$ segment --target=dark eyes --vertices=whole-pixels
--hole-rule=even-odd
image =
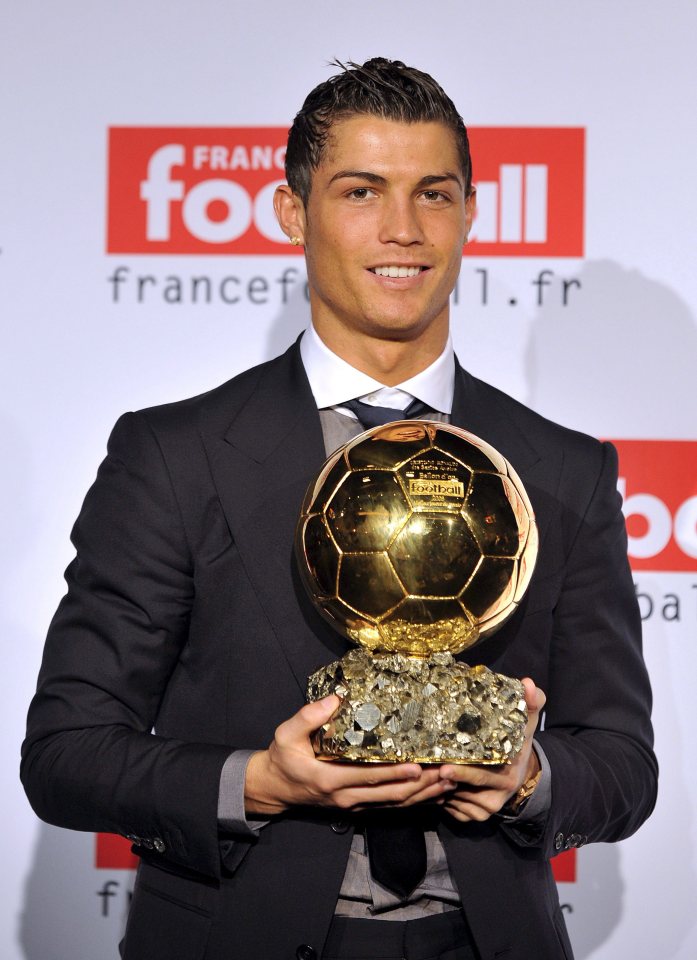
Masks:
[[[435,190],[429,190],[423,192],[422,196],[428,201],[432,202],[441,200],[445,200],[449,199],[446,195],[439,191]]]
[[[373,193],[373,191],[366,187],[362,187],[360,188],[356,188],[349,192],[349,197],[354,199],[361,200],[367,199],[369,195]]]
[[[449,202],[451,198],[446,194],[438,190],[424,190],[419,196],[424,199],[427,203]],[[347,195],[350,199],[361,201],[369,199],[376,195],[373,189],[366,187],[359,187],[351,190]]]

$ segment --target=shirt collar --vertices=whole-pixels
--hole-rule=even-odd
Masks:
[[[394,387],[388,387],[366,374],[353,367],[328,348],[321,339],[311,324],[303,335],[300,345],[301,356],[314,398],[319,409],[340,406],[343,401],[357,397],[369,402],[404,410],[413,397],[419,399],[435,411],[450,415],[452,410],[455,370],[454,352],[450,335],[441,355],[424,370]]]

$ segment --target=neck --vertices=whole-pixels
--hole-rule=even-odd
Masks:
[[[413,339],[382,339],[367,335],[359,336],[353,331],[349,333],[342,330],[328,330],[313,318],[313,324],[318,335],[328,348],[352,366],[386,386],[395,386],[414,376],[432,364],[442,353],[447,342],[449,328],[446,322],[440,330],[429,329],[428,336],[420,336]]]

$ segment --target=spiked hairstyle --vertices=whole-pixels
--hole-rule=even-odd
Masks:
[[[334,62],[342,71],[320,84],[310,92],[294,120],[289,134],[285,165],[288,184],[306,206],[311,190],[312,173],[320,164],[334,123],[354,115],[369,115],[405,123],[441,122],[452,131],[459,154],[465,185],[465,195],[469,197],[472,187],[472,168],[467,131],[463,121],[452,101],[430,75],[397,61],[374,57],[363,64]]]

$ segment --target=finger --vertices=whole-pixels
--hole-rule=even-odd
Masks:
[[[341,702],[337,695],[331,695],[320,700],[305,705],[299,711],[278,727],[276,734],[276,738],[292,740],[305,740],[331,718],[338,708]]]
[[[342,807],[354,808],[367,806],[384,805],[394,806],[411,804],[420,795],[430,798],[441,795],[443,791],[440,780],[426,782],[422,780],[417,782],[407,781],[400,783],[391,782],[383,784],[368,786],[354,786],[335,792],[334,797],[335,803]]]
[[[313,790],[322,803],[349,810],[359,803],[392,803],[401,802],[418,790],[437,779],[433,774],[426,776],[419,765],[413,764],[386,764],[381,766],[325,762],[311,760],[307,771]]]
[[[436,800],[444,800],[450,796],[455,788],[455,785],[448,781],[439,780],[435,783],[417,792],[402,804],[404,806],[410,806],[430,802]]]
[[[526,704],[529,712],[538,714],[544,707],[546,703],[546,696],[542,690],[535,685],[534,681],[530,678],[526,677],[522,681],[524,687]]]
[[[528,717],[525,730],[526,748],[534,736],[538,726],[541,712],[546,702],[546,698],[544,693],[540,688],[536,687],[533,681],[529,678],[524,678],[523,682],[525,690],[525,697],[528,710]],[[527,767],[527,757],[524,757],[525,764]],[[525,750],[521,753],[525,754]]]
[[[497,812],[516,791],[525,777],[515,765],[507,768],[505,773],[483,785],[475,786],[468,784],[456,783],[456,789],[450,793],[446,795],[446,800],[452,800],[458,803],[472,804],[487,809],[490,813]]]
[[[432,785],[409,796],[405,800],[376,802],[374,800],[366,801],[363,797],[360,802],[351,808],[355,810],[363,810],[379,808],[386,809],[401,809],[408,808],[419,805],[438,803],[445,800],[444,783],[440,781]]]
[[[475,804],[446,800],[442,808],[455,819],[461,822],[467,822],[471,821],[482,822],[489,820],[492,814],[487,810]]]
[[[510,765],[448,764],[444,764],[440,769],[441,779],[453,781],[458,785],[465,785],[471,789],[488,788],[499,788],[508,780]]]
[[[355,764],[331,763],[324,765],[330,768],[329,777],[331,777],[333,790],[387,788],[408,784],[411,790],[416,790],[439,779],[437,770],[425,771],[416,763]]]
[[[447,811],[455,811],[472,819],[483,820],[499,812],[508,798],[508,793],[496,790],[487,790],[477,794],[463,794],[458,791],[445,796],[444,805]]]
[[[388,791],[392,789],[398,790],[400,796],[414,793],[439,781],[440,777],[437,770],[424,770],[416,763],[395,763],[380,765],[342,764],[343,787],[350,789],[371,791],[375,790]]]

